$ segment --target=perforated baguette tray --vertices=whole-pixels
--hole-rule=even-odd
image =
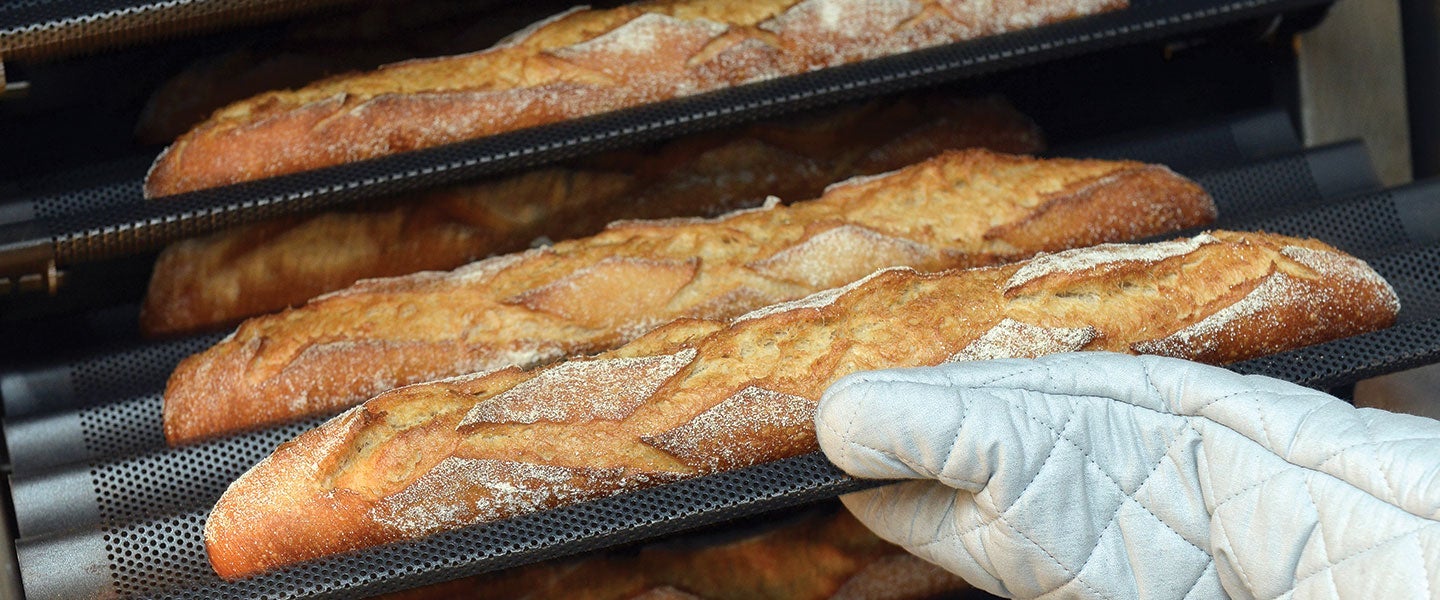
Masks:
[[[42,272],[52,261],[62,266],[148,251],[176,239],[266,217],[447,183],[610,148],[844,100],[921,86],[1135,41],[1148,40],[1255,17],[1325,5],[1327,0],[1133,0],[1131,7],[1111,13],[763,82],[691,97],[491,137],[479,140],[298,174],[191,193],[158,202],[130,201],[0,226],[0,277]]]
[[[1166,165],[1179,172],[1189,174],[1209,173],[1247,164],[1278,155],[1300,152],[1302,147],[1287,110],[1272,107],[1231,114],[1194,123],[1174,124],[1158,129],[1132,131],[1065,145],[1046,153],[1051,156],[1138,160]],[[1365,161],[1353,163],[1336,161],[1345,177],[1350,175],[1349,169],[1369,163]]]
[[[826,497],[868,485],[847,479],[817,455],[801,457],[334,558],[235,583],[219,582],[206,564],[200,534],[206,510],[228,483],[281,442],[319,421],[311,422],[177,450],[157,450],[107,461],[96,460],[14,481],[17,518],[29,506],[77,505],[81,508],[44,525],[27,517],[17,546],[27,594],[36,598],[138,595],[189,598],[272,597],[351,597],[401,589],[551,557],[636,540]],[[1363,256],[1395,286],[1403,305],[1400,322],[1391,329],[1235,365],[1235,370],[1267,374],[1322,388],[1436,360],[1440,351],[1440,239],[1440,182],[1334,200],[1314,195],[1307,201],[1267,206],[1228,205],[1218,226],[1315,236]],[[87,442],[116,443],[146,427],[158,428],[159,403],[137,402],[108,422],[88,424]],[[1253,174],[1249,198],[1286,179],[1281,173]],[[25,487],[44,480],[52,491],[26,492]],[[80,409],[103,413],[110,403]]]

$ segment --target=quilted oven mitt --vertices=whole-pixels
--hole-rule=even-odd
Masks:
[[[842,499],[852,512],[880,535],[998,595],[1016,597],[1115,598],[1440,597],[1440,421],[1352,407],[1336,398],[1292,384],[1174,359],[1077,352],[1033,359],[957,363],[940,367],[860,373],[838,381],[822,399],[817,417],[818,440],[830,460],[857,477],[915,480],[848,495]]]

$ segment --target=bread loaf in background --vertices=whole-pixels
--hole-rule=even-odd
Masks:
[[[267,91],[300,87],[323,78],[403,60],[469,52],[489,47],[506,35],[534,20],[534,15],[564,10],[574,3],[564,0],[534,0],[518,5],[500,0],[352,0],[340,8],[285,21],[280,31],[262,33],[222,52],[198,57],[151,93],[134,128],[137,140],[145,144],[168,144],[224,106]]]
[[[597,235],[522,253],[495,257],[451,271],[365,281],[287,311],[246,321],[228,339],[181,362],[168,381],[164,403],[164,430],[173,444],[340,410],[399,385],[512,365],[526,366],[613,347],[675,317],[723,318],[853,281],[881,267],[904,264],[926,271],[1011,261],[1041,252],[1154,235],[1207,222],[1214,217],[1214,205],[1200,187],[1162,167],[1130,162],[1058,159],[1044,160],[969,150],[955,151],[885,175],[856,179],[830,187],[819,200],[734,213],[719,218],[617,222]]]
[[[934,94],[887,98],[718,132],[694,135],[645,148],[611,152],[521,174],[375,202],[359,209],[280,218],[171,244],[157,259],[140,315],[141,331],[150,336],[178,335],[231,326],[247,317],[277,311],[364,279],[454,268],[485,256],[524,249],[539,236],[560,240],[596,233],[615,219],[708,216],[760,204],[767,195],[800,200],[819,196],[826,185],[846,178],[899,169],[950,149],[982,147],[1003,152],[1026,154],[1042,150],[1042,136],[1034,124],[999,98],[960,99]]]
[[[146,195],[156,197],[324,167],[461,141],[584,116],[1043,24],[1125,7],[1125,0],[966,1],[962,0],[749,0],[740,3],[705,0],[655,0],[603,10],[578,8],[537,23],[482,52],[397,63],[371,72],[330,78],[297,90],[268,92],[227,106],[178,139],[158,157],[146,179]]]
[[[382,596],[384,600],[452,599],[457,600],[626,600],[664,592],[704,600],[920,600],[971,588],[960,578],[878,538],[836,503],[810,509],[800,515],[765,521],[762,527],[744,526],[738,531],[681,537],[626,550],[607,551],[579,558],[556,560]]]
[[[230,486],[209,516],[204,533],[211,564],[223,578],[240,577],[294,562],[816,451],[813,412],[824,389],[844,375],[860,371],[1083,350],[1153,353],[1215,363],[1227,363],[1389,326],[1399,311],[1394,291],[1366,264],[1318,242],[1273,235],[1218,232],[1148,245],[1104,245],[1046,255],[1019,264],[925,274],[904,267],[882,270],[855,283],[727,320],[677,319],[614,351],[528,370],[512,367],[389,391],[288,442]]]

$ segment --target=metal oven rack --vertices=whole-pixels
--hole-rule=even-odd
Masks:
[[[184,355],[214,340],[204,338],[116,348],[76,360],[15,371],[0,378],[0,394],[6,399],[6,439],[14,469],[11,484],[21,538],[16,543],[27,594],[34,597],[152,596],[186,598],[259,597],[348,597],[397,590],[547,558],[651,537],[836,495],[872,484],[850,480],[815,454],[322,560],[235,583],[221,582],[209,569],[199,535],[207,510],[229,481],[313,421],[179,449],[166,449],[159,434],[159,392],[169,368]],[[1318,237],[1365,258],[1394,285],[1403,302],[1400,322],[1391,329],[1233,365],[1235,370],[1267,374],[1323,388],[1440,359],[1440,275],[1433,267],[1440,255],[1440,182],[1381,191],[1362,146],[1350,144],[1298,151],[1281,135],[1264,151],[1242,152],[1238,143],[1216,152],[1229,158],[1194,168],[1177,167],[1210,189],[1222,211],[1217,227],[1255,229]],[[1210,125],[1069,150],[1075,153],[1157,159],[1152,153],[1184,148],[1202,157],[1214,143],[1196,132],[1225,130],[1224,125]]]

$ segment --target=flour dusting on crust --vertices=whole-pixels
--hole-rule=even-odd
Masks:
[[[903,170],[903,168],[877,174],[856,176],[845,180],[829,184],[823,191],[827,194],[841,188],[861,185],[887,178]]]
[[[473,262],[448,272],[448,279],[459,284],[467,284],[482,283],[491,279],[497,274],[530,258],[538,256],[550,251],[544,247],[521,252],[491,257],[480,261]]]
[[[777,443],[783,444],[791,440],[777,440],[778,435],[759,433],[775,429],[795,429],[812,430],[817,401],[800,396],[751,385],[742,389],[683,424],[657,436],[646,438],[644,442],[678,457],[692,467],[714,469],[732,468],[749,462],[746,457],[764,454],[762,445]]]
[[[1360,259],[1339,253],[1296,246],[1286,246],[1281,249],[1282,254],[1314,270],[1321,275],[1333,281],[1348,281],[1366,288],[1378,288],[1384,290],[1385,299],[1390,310],[1394,312],[1399,310],[1399,300],[1391,285],[1387,281]]]
[[[748,263],[746,266],[768,277],[800,283],[813,288],[841,285],[868,271],[894,265],[920,265],[937,253],[931,246],[908,239],[886,235],[871,228],[846,223],[814,234],[799,243],[784,248],[766,258]]]
[[[491,49],[500,49],[519,45],[536,32],[551,24],[559,21],[575,13],[591,10],[589,5],[579,5],[536,22],[506,36],[497,42]]]
[[[1157,340],[1136,343],[1134,347],[1141,352],[1177,356],[1194,356],[1213,350],[1218,341],[1218,335],[1231,328],[1231,324],[1240,319],[1258,315],[1262,318],[1273,321],[1272,325],[1278,328],[1284,325],[1278,312],[1271,309],[1301,301],[1296,280],[1283,273],[1277,272],[1270,275],[1241,299],[1211,314],[1200,321]]]
[[[832,32],[851,38],[872,32],[874,27],[883,27],[889,30],[919,13],[921,6],[912,0],[804,0],[777,16],[759,25],[761,29],[775,33],[780,33],[790,30]]]
[[[606,229],[619,229],[629,227],[642,227],[653,226],[668,227],[692,225],[700,225],[720,223],[741,215],[768,211],[773,209],[781,204],[781,199],[773,195],[767,197],[762,205],[756,207],[734,210],[711,218],[695,217],[681,217],[643,220],[639,219],[623,219],[611,222],[607,225]]]
[[[379,292],[389,287],[408,290],[422,285],[444,281],[462,285],[483,282],[493,278],[496,274],[540,253],[547,251],[546,249],[536,249],[523,252],[494,256],[467,264],[450,271],[424,271],[401,276],[361,279],[350,286],[315,297],[309,303],[318,303],[326,300],[353,295],[362,295]]]
[[[469,524],[485,522],[539,510],[575,499],[596,495],[590,488],[614,488],[622,476],[621,469],[581,469],[489,459],[471,459],[451,456],[446,458],[406,488],[379,501],[369,513],[378,524],[395,529],[407,537],[416,537]]]
[[[1202,246],[1220,241],[1209,234],[1202,234],[1192,238],[1149,244],[1106,244],[1036,256],[1018,269],[1004,285],[1003,290],[1007,292],[1039,278],[1056,273],[1075,273],[1110,263],[1123,262],[1136,262],[1153,263],[1192,252]]]
[[[319,426],[326,429],[328,435],[312,436],[320,441],[303,450],[310,459],[303,467],[305,473],[320,474],[321,463],[331,456],[345,454],[350,452],[348,432],[363,427],[365,406],[359,405],[348,409]],[[265,472],[268,470],[258,465],[250,471]],[[269,461],[274,454],[264,460]]]
[[[938,0],[939,4],[958,20],[978,24],[970,35],[986,35],[1019,29],[1035,27],[1055,19],[1072,15],[1089,14],[1124,5],[1112,0],[1075,0],[1064,2],[1029,2],[1013,0]]]
[[[834,66],[858,60],[901,53],[942,42],[941,36],[920,34],[916,29],[901,26],[921,13],[922,5],[911,0],[805,0],[758,26],[762,29],[804,44],[805,52],[812,63],[819,62],[821,66]]]
[[[507,366],[500,366],[475,372],[457,375],[431,381],[414,384],[405,387],[409,387],[436,384],[445,384],[454,385],[463,384],[483,378],[509,367]]]
[[[475,405],[460,423],[461,427],[478,423],[534,423],[538,421],[569,422],[598,419],[622,420],[650,397],[668,380],[695,359],[696,352],[692,347],[671,355],[570,361],[554,366],[502,393]]]
[[[656,52],[659,44],[666,38],[664,32],[691,29],[699,30],[709,37],[717,36],[729,29],[728,25],[706,19],[685,20],[658,13],[645,13],[595,38],[553,51],[557,56],[570,57],[594,52],[636,54]]]
[[[947,362],[1012,358],[1033,358],[1049,354],[1078,351],[1100,334],[1094,327],[1064,328],[1043,327],[1006,318],[949,358]]]
[[[799,299],[760,308],[735,318],[732,322],[736,323],[749,320],[758,319],[781,313],[810,308],[821,308],[829,306],[846,293],[863,285],[883,273],[894,271],[915,272],[911,267],[896,266],[878,270],[863,278],[844,286],[821,291]]]

